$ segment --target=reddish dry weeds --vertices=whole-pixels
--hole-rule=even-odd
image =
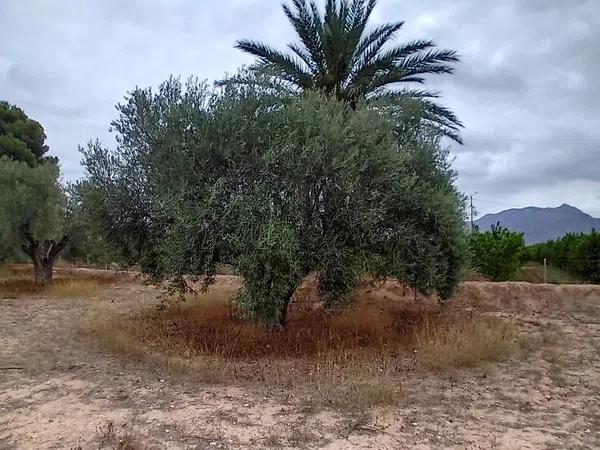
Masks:
[[[437,327],[440,322],[450,319],[448,314],[442,316],[438,307],[411,306],[382,302],[378,304],[369,304],[359,301],[348,309],[331,313],[318,308],[297,308],[290,310],[288,324],[282,329],[269,329],[257,324],[248,323],[241,318],[230,301],[226,302],[221,299],[214,301],[208,295],[191,300],[191,304],[177,305],[165,311],[149,311],[132,319],[136,324],[132,328],[137,329],[144,344],[152,348],[174,354],[217,356],[221,358],[253,359],[266,357],[279,358],[301,358],[333,352],[340,353],[351,350],[368,350],[374,355],[385,353],[396,353],[403,349],[413,350],[416,335],[425,328]],[[456,320],[458,316],[452,315],[452,321]]]

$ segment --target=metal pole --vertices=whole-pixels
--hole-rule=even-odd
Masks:
[[[473,233],[473,229],[474,225],[473,220],[473,197],[474,196],[470,195],[470,230],[471,234]]]
[[[544,282],[546,285],[547,281],[547,260],[548,259],[544,258]]]

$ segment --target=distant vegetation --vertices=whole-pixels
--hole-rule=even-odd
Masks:
[[[470,266],[492,281],[504,281],[514,279],[522,263],[525,247],[522,233],[512,232],[498,224],[492,226],[490,231],[480,232],[477,230],[469,236],[468,244],[469,250]]]
[[[545,282],[556,284],[589,282],[590,283],[600,283],[600,234],[595,231],[589,234],[567,234],[562,239],[524,247],[522,233],[512,232],[498,224],[492,226],[492,230],[482,233],[477,231],[468,237],[468,261],[465,279],[474,280],[480,277],[494,281],[523,281],[535,283]],[[544,271],[544,259],[546,259],[546,270]]]
[[[549,241],[545,243],[533,245],[527,248],[526,257],[541,264],[546,257],[548,263],[568,272],[576,275],[586,281],[594,283],[600,283],[600,233],[593,231],[589,234],[567,234],[562,239]]]
[[[542,283],[546,282],[552,284],[579,284],[584,281],[581,277],[549,264],[546,265],[545,274],[543,264],[533,261],[525,261],[522,266],[515,275],[514,281],[520,281],[532,283]]]

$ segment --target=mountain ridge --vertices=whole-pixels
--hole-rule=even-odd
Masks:
[[[530,206],[523,208],[512,208],[495,213],[485,215],[473,222],[482,231],[488,231],[492,225],[498,222],[503,226],[513,231],[523,232],[526,245],[544,242],[553,239],[558,239],[568,233],[589,233],[593,228],[600,230],[600,218],[596,218],[569,204],[564,203],[557,207],[542,207]]]

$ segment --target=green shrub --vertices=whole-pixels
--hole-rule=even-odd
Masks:
[[[476,231],[469,237],[469,249],[471,261],[471,265],[484,275],[493,281],[503,281],[513,279],[521,265],[522,258],[524,253],[524,241],[522,233],[512,232],[498,224],[492,225],[491,230],[483,233]]]

